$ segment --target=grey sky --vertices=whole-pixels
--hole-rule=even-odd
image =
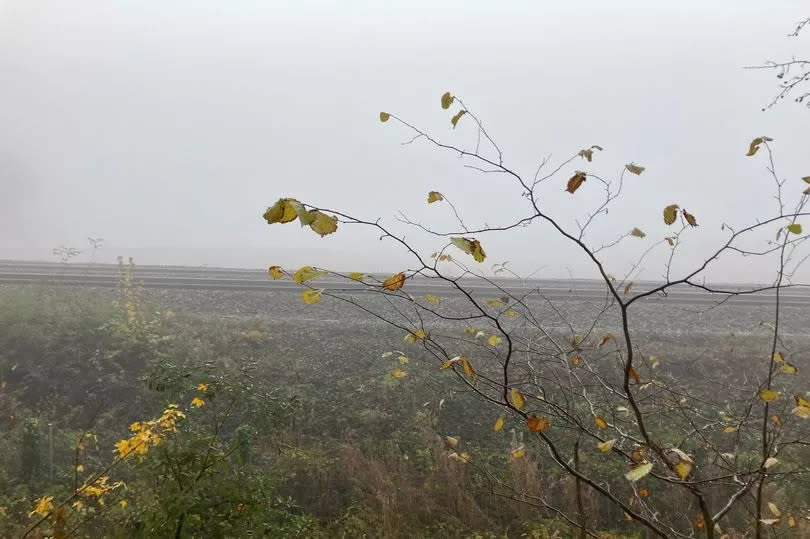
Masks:
[[[773,136],[779,174],[801,191],[800,177],[810,174],[810,111],[788,103],[761,113],[775,88],[773,73],[743,70],[743,66],[808,50],[810,35],[787,39],[792,23],[809,14],[805,2],[702,1],[676,2],[390,2],[38,1],[19,0],[0,3],[0,238],[0,257],[48,258],[51,248],[62,244],[86,249],[88,234],[107,238],[101,261],[132,254],[138,262],[250,266],[314,264],[338,269],[395,271],[411,261],[392,245],[378,242],[374,233],[346,226],[324,240],[294,224],[269,227],[260,220],[264,208],[283,195],[368,218],[390,218],[397,209],[443,230],[454,225],[446,207],[424,204],[427,191],[435,188],[452,199],[470,225],[509,223],[525,209],[519,190],[504,177],[463,169],[459,160],[420,143],[402,147],[409,134],[402,127],[378,122],[379,110],[391,111],[453,143],[474,141],[475,131],[463,120],[454,132],[438,98],[447,89],[460,96],[483,120],[504,151],[507,166],[530,176],[542,156],[562,159],[594,143],[606,148],[587,169],[613,178],[631,160],[648,167],[643,176],[627,178],[625,195],[588,236],[598,245],[637,225],[649,234],[645,240],[628,239],[607,256],[613,272],[620,275],[645,246],[668,233],[659,216],[664,205],[677,202],[696,215],[702,226],[690,232],[680,260],[686,268],[724,237],[721,222],[740,224],[775,208],[764,158],[743,155],[753,136]],[[541,276],[588,275],[586,261],[539,224],[503,238],[482,238],[491,262],[509,260],[523,273],[544,265]],[[566,168],[544,193],[543,203],[569,227],[575,216],[598,201],[597,185],[587,184],[573,197],[562,190],[575,165]],[[718,280],[769,280],[765,267],[748,259],[722,262],[709,277]],[[642,278],[660,278],[667,249],[661,248],[644,261]],[[427,256],[442,243],[407,231]]]

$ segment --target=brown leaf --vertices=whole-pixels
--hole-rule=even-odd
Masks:
[[[545,418],[540,417],[532,415],[527,418],[527,426],[531,432],[541,432],[545,430],[549,425],[549,421]]]
[[[688,212],[684,209],[682,211],[682,215],[689,225],[693,227],[697,227],[698,225],[694,216]]]
[[[576,171],[574,176],[573,176],[568,180],[567,185],[566,191],[572,194],[579,188],[586,179],[586,173],[581,171]]]

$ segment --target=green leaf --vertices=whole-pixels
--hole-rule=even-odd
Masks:
[[[798,223],[792,223],[786,227],[788,231],[792,233],[797,235],[802,233],[802,225]]]
[[[287,223],[295,219],[297,213],[293,204],[301,205],[296,199],[290,198],[280,198],[273,206],[269,207],[263,215],[268,224],[281,223]]]
[[[441,105],[443,109],[448,109],[453,103],[455,98],[451,94],[449,91],[444,93],[441,97]]]
[[[295,272],[293,276],[293,281],[299,284],[328,274],[329,273],[325,271],[317,270],[310,266],[304,266]]]
[[[666,225],[670,225],[674,223],[676,219],[677,215],[677,211],[679,208],[679,204],[671,204],[664,209],[663,214],[664,222]]]
[[[478,240],[459,237],[451,237],[451,242],[457,247],[466,253],[472,255],[477,262],[483,262],[486,256]]]
[[[362,282],[363,280],[366,275],[362,273],[358,272],[351,272],[348,276],[350,279],[355,281]]]

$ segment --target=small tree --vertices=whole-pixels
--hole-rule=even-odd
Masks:
[[[804,216],[810,190],[775,173],[770,137],[753,139],[746,155],[766,158],[768,173],[774,185],[777,211],[741,226],[722,223],[727,236],[706,259],[681,275],[673,265],[687,235],[697,233],[698,218],[680,205],[661,200],[662,219],[672,232],[653,241],[637,226],[604,243],[595,243],[589,234],[623,192],[629,178],[645,173],[644,167],[631,162],[612,180],[589,170],[602,148],[594,144],[555,164],[547,159],[529,176],[506,165],[499,145],[463,101],[449,92],[441,96],[442,109],[456,108],[450,120],[454,128],[466,122],[476,135],[470,147],[443,141],[395,115],[381,111],[380,122],[398,124],[410,134],[407,143],[423,142],[460,158],[466,167],[507,178],[518,190],[512,220],[498,225],[471,226],[463,211],[440,190],[427,193],[427,204],[447,205],[458,224],[456,230],[437,230],[400,214],[393,225],[289,198],[278,199],[262,216],[270,224],[298,221],[324,237],[345,223],[367,227],[399,246],[414,261],[411,267],[386,278],[359,272],[345,274],[308,265],[292,272],[272,265],[268,272],[275,280],[288,276],[303,286],[302,300],[309,305],[325,297],[350,304],[402,331],[406,342],[419,347],[433,362],[437,382],[462,386],[492,408],[493,430],[500,431],[507,422],[517,422],[526,439],[513,436],[510,459],[541,462],[546,477],[564,478],[543,491],[490,473],[492,492],[533,505],[579,529],[580,535],[596,537],[599,529],[626,521],[660,537],[717,536],[720,531],[751,526],[759,537],[778,526],[795,527],[804,502],[785,493],[807,469],[810,406],[795,365],[794,343],[781,332],[783,295],[804,257],[799,251],[807,239],[798,220]],[[637,311],[643,300],[685,289],[717,294],[720,304],[732,298],[767,292],[772,315],[767,355],[752,365],[713,364],[711,373],[659,367],[657,356],[646,351]],[[596,270],[605,294],[586,317],[574,315],[529,280],[502,281],[479,269],[486,258],[486,238],[509,233],[533,225],[564,239]],[[706,271],[724,256],[763,257],[773,262],[773,281],[760,286],[714,286],[705,282]],[[570,224],[542,201],[548,190],[565,190],[575,198],[583,187],[601,189],[601,201]],[[604,255],[618,243],[640,242],[640,254],[615,278]],[[642,261],[654,254],[662,256],[666,275],[660,283],[633,286]],[[404,237],[401,228],[419,230],[443,244],[432,255]],[[448,458],[487,470],[486,460],[451,447]],[[417,297],[407,292],[424,282],[445,285],[447,294]],[[610,516],[599,523],[585,505],[595,497]],[[561,502],[560,487],[565,477],[575,492],[574,503]],[[407,380],[409,365],[394,364],[393,378]],[[503,263],[493,266],[493,273],[520,277]]]

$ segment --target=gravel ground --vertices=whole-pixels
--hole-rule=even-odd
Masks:
[[[172,310],[218,316],[263,317],[305,324],[335,324],[347,326],[384,324],[355,306],[327,296],[317,304],[305,305],[297,292],[270,292],[152,290],[150,294]],[[669,305],[665,302],[640,302],[631,307],[631,327],[639,334],[666,336],[707,335],[761,335],[769,331],[762,323],[773,324],[773,307],[719,305],[713,308]],[[529,304],[537,319],[551,327],[565,328],[563,317],[571,321],[580,331],[604,306],[580,301],[561,301],[551,304],[533,299]],[[798,338],[806,337],[805,321],[810,313],[805,308],[783,307],[781,321],[783,335]],[[364,306],[391,316],[396,316],[391,304],[377,294],[355,294],[350,297]],[[446,314],[462,312],[474,314],[463,298],[451,298],[442,302],[436,311]],[[619,327],[618,313],[615,308],[604,315],[599,327],[608,331],[616,331]],[[397,305],[402,308],[408,305],[401,301]],[[437,322],[442,326],[447,326],[448,322]],[[459,321],[455,326],[468,324]]]

